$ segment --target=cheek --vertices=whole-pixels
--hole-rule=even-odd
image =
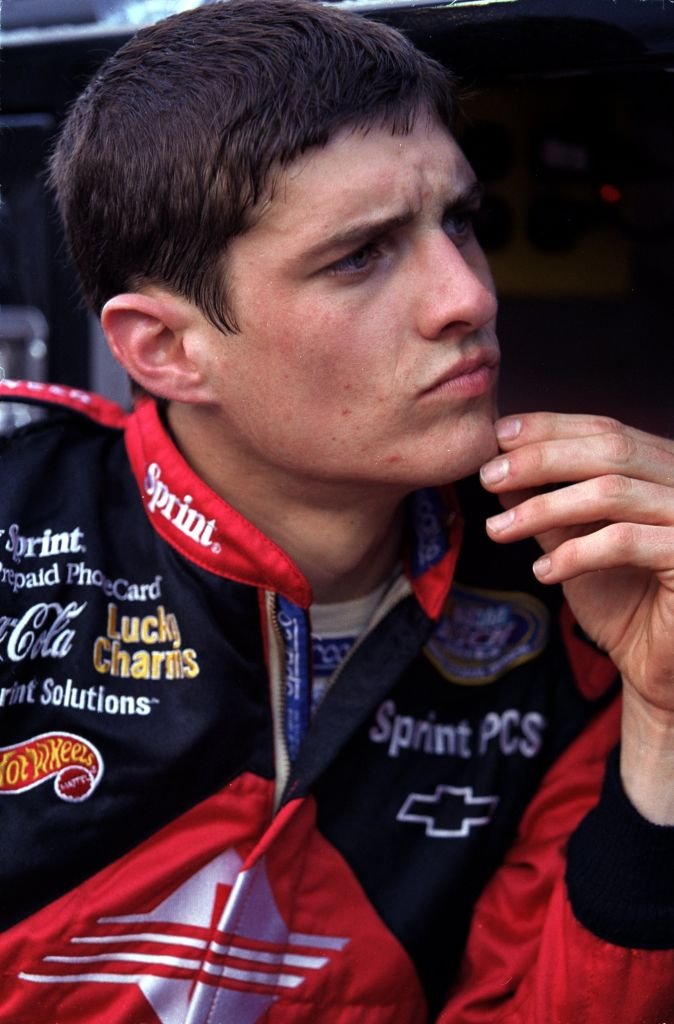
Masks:
[[[326,402],[333,396],[341,394],[354,398],[361,392],[369,391],[376,372],[376,345],[364,322],[339,310],[325,310],[322,305],[305,309],[301,316],[292,318],[284,324],[283,336],[279,339],[281,363],[292,374],[296,374],[295,383],[307,391],[322,396]]]

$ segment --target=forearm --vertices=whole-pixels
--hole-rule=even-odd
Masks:
[[[646,703],[628,683],[624,688],[620,772],[625,793],[638,812],[649,821],[661,825],[674,825],[674,713]]]

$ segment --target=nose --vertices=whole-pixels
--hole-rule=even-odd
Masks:
[[[419,279],[418,328],[422,336],[430,340],[455,336],[457,340],[486,326],[496,318],[497,303],[493,281],[485,255],[475,238],[471,238],[459,246],[441,230],[426,237],[419,260]]]

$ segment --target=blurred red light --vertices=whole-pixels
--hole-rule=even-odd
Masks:
[[[620,201],[622,197],[622,194],[619,188],[612,184],[607,183],[600,186],[599,190],[599,194],[602,201],[609,204],[614,204]]]

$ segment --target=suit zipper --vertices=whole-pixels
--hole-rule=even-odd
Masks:
[[[274,810],[278,809],[290,774],[291,766],[285,735],[284,725],[286,710],[285,647],[276,614],[276,593],[268,590],[265,593],[265,605],[269,651],[269,667],[274,749],[275,785]]]
[[[285,728],[287,707],[286,646],[277,617],[277,594],[272,591],[265,591],[265,605],[269,654],[269,667],[274,746],[275,785],[274,810],[278,810],[292,771],[292,763],[288,747]],[[380,604],[363,634],[359,638],[336,670],[330,686],[335,685],[352,656],[379,622],[401,601],[412,593],[411,585],[402,573],[392,585]]]

